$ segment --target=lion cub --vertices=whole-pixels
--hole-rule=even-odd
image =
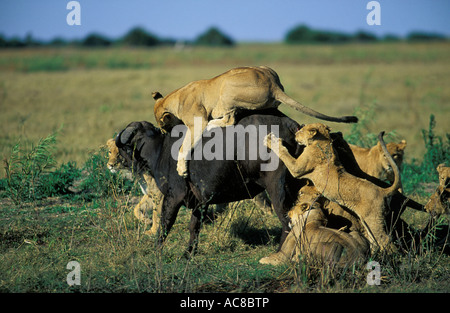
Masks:
[[[271,134],[267,135],[265,139],[265,145],[278,155],[293,176],[297,178],[306,178],[311,180],[316,188],[324,197],[345,207],[357,214],[365,228],[366,236],[370,241],[372,250],[379,248],[386,251],[395,250],[390,237],[386,230],[385,219],[389,212],[388,203],[390,198],[399,188],[401,183],[398,168],[394,161],[387,151],[386,147],[382,138],[384,133],[380,133],[379,138],[384,152],[394,171],[394,184],[388,188],[381,188],[366,180],[352,175],[345,170],[337,157],[332,144],[329,127],[320,123],[306,125],[296,133],[296,141],[305,147],[301,155],[296,159],[292,157],[280,139]]]
[[[381,180],[387,180],[392,184],[394,181],[394,172],[382,149],[381,145],[378,141],[377,145],[370,148],[364,148],[350,144],[349,145],[361,170],[368,174]],[[407,144],[405,140],[400,141],[402,142],[396,143],[393,142],[386,144],[388,152],[391,155],[400,170],[403,161],[404,151]]]
[[[425,207],[426,211],[433,215],[438,216],[445,213],[450,214],[450,167],[447,167],[443,164],[439,164],[436,169],[439,175],[439,185],[436,189],[435,193],[431,196],[428,202]]]
[[[296,204],[288,213],[291,220],[292,229],[279,251],[261,259],[259,263],[276,265],[298,257],[300,255],[304,255],[325,263],[331,263],[340,266],[348,265],[363,259],[369,253],[369,247],[368,243],[358,230],[351,230],[347,232],[342,229],[335,229],[327,227],[328,219],[325,213],[327,200],[312,186],[305,186],[301,188]]]

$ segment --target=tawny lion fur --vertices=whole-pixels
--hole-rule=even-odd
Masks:
[[[425,207],[426,211],[430,213],[435,216],[439,216],[443,214],[450,214],[450,167],[446,167],[445,164],[439,164],[436,169],[438,173],[439,177],[439,184],[434,194],[433,193]]]
[[[342,266],[350,265],[365,258],[368,254],[369,250],[369,243],[361,234],[357,219],[348,214],[353,223],[350,229],[334,229],[327,226],[329,218],[332,216],[326,207],[329,202],[312,186],[305,186],[299,191],[299,196],[295,205],[288,213],[291,221],[292,228],[281,248],[279,252],[271,254],[267,257],[261,259],[259,263],[277,265],[290,260],[294,260],[301,255],[312,258],[320,262]],[[338,204],[330,203],[336,206]]]
[[[154,112],[156,121],[161,128],[168,130],[175,125],[183,123],[187,126],[188,130],[179,152],[177,171],[182,176],[187,176],[187,165],[186,157],[207,126],[212,127],[222,127],[235,124],[235,114],[239,109],[256,110],[275,108],[284,103],[303,113],[320,119],[337,122],[357,122],[357,118],[352,116],[342,117],[331,117],[320,113],[308,108],[286,95],[277,73],[272,68],[262,67],[245,67],[235,68],[211,79],[194,81],[181,88],[176,90],[164,97],[158,91],[152,94],[155,101]],[[198,132],[194,134],[194,117],[202,125]]]
[[[364,148],[350,144],[349,145],[361,170],[368,174],[381,180],[387,180],[392,184],[394,180],[394,172],[382,149],[381,145],[378,141],[376,145],[370,148]],[[405,140],[398,143],[392,142],[386,144],[387,149],[400,170],[401,169],[405,149],[407,144]]]
[[[317,190],[326,198],[343,206],[357,214],[366,228],[366,236],[370,241],[372,250],[379,249],[390,252],[395,251],[391,238],[386,230],[385,220],[390,211],[387,205],[391,196],[397,191],[401,184],[398,167],[388,152],[380,134],[379,138],[383,149],[394,171],[395,177],[393,185],[388,188],[381,188],[368,181],[349,174],[344,168],[338,159],[332,145],[328,127],[322,123],[307,124],[296,133],[296,141],[305,147],[302,153],[297,159],[293,158],[282,144],[281,140],[272,134],[267,135],[265,139],[265,145],[273,150],[284,163],[293,176],[299,178],[306,178],[312,181]]]

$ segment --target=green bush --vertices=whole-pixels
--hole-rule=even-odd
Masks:
[[[52,154],[56,143],[56,134],[55,133],[44,138],[40,139],[36,146],[32,145],[30,149],[22,146],[20,142],[15,145],[12,149],[11,155],[9,159],[4,158],[4,165],[6,173],[6,178],[7,186],[6,191],[8,196],[13,200],[15,204],[20,204],[25,201],[36,200],[42,197],[39,193],[39,189],[41,188],[43,175],[49,172],[55,165],[55,161]]]
[[[109,39],[101,35],[97,34],[90,34],[82,41],[82,45],[84,46],[91,47],[99,47],[103,46],[103,47],[111,45],[112,41]]]
[[[218,29],[214,27],[213,27],[209,29],[204,33],[198,36],[195,42],[197,45],[214,46],[232,46],[234,45],[234,41],[228,36],[224,34]]]
[[[445,163],[448,167],[450,159],[450,134],[446,133],[446,142],[442,137],[435,134],[434,130],[436,123],[434,115],[430,115],[430,121],[428,130],[422,130],[422,134],[426,150],[422,162],[414,158],[411,163],[407,163],[403,165],[402,173],[403,181],[403,187],[406,194],[407,194],[421,190],[420,184],[434,182],[438,182],[438,176],[435,168],[440,164]]]
[[[132,46],[155,46],[159,44],[159,39],[154,35],[149,33],[143,29],[139,27],[136,27],[129,31],[124,37],[122,41],[124,44]]]
[[[27,202],[39,200],[49,197],[77,194],[85,200],[90,200],[96,197],[110,196],[133,191],[134,184],[120,175],[111,173],[106,166],[107,155],[108,151],[104,148],[92,153],[82,168],[78,168],[76,162],[68,162],[56,168],[53,153],[56,147],[56,134],[52,134],[38,141],[37,145],[33,145],[29,148],[18,143],[13,147],[10,157],[4,159],[4,165],[6,172],[6,178],[0,181],[1,196],[10,198],[17,205]]]
[[[42,176],[41,181],[38,192],[42,197],[50,197],[71,194],[70,188],[75,181],[81,177],[81,170],[77,168],[76,162],[69,162],[64,164],[63,164],[58,168],[53,171],[46,174]]]
[[[349,143],[355,145],[366,148],[369,148],[377,144],[378,140],[378,133],[373,133],[368,131],[369,127],[371,123],[375,122],[376,118],[375,110],[376,106],[376,100],[370,104],[365,106],[356,107],[354,111],[354,115],[358,117],[358,123],[351,124],[351,128],[350,133],[345,136],[345,140]],[[397,135],[395,131],[391,131],[385,135],[384,139],[386,142],[396,140]]]

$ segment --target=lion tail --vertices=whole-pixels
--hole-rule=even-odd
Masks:
[[[388,161],[394,172],[394,181],[391,187],[386,188],[386,192],[388,195],[391,194],[401,188],[401,182],[400,173],[397,165],[388,151],[385,143],[383,139],[384,133],[386,132],[382,131],[378,136],[382,149]]]
[[[357,123],[359,119],[355,116],[334,117],[323,114],[303,105],[290,97],[284,93],[280,88],[275,93],[275,98],[276,100],[286,104],[295,109],[307,115],[320,119],[333,122],[346,123]]]

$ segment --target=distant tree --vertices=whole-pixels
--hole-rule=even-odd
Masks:
[[[64,46],[68,44],[66,40],[60,37],[57,37],[53,39],[48,43],[50,46],[54,46],[59,47]]]
[[[376,36],[373,34],[366,32],[362,31],[358,31],[353,37],[356,41],[363,42],[367,42],[376,41],[378,40]]]
[[[0,48],[4,48],[7,47],[8,42],[7,41],[1,33],[0,36]]]
[[[338,43],[347,42],[351,40],[351,36],[344,33],[328,31],[314,30],[311,29],[305,25],[300,25],[288,31],[284,40],[288,43],[294,44],[299,43],[310,43],[314,42],[325,43]]]
[[[392,34],[386,34],[382,39],[383,41],[390,42],[400,41],[401,40],[399,36]]]
[[[38,46],[42,45],[42,43],[34,39],[31,33],[29,33],[31,32],[27,33],[23,42],[24,42],[25,46],[29,47]]]
[[[313,41],[313,32],[310,28],[305,25],[299,25],[288,31],[286,35],[285,40],[287,43],[294,43],[292,44],[298,43],[302,43],[309,42]]]
[[[127,45],[134,46],[155,46],[159,44],[159,38],[154,35],[149,33],[142,28],[138,27],[131,29],[127,34],[126,34],[122,40],[123,43]]]
[[[408,34],[407,39],[409,41],[442,41],[446,39],[444,35],[435,33],[419,32],[410,32],[412,33]]]
[[[25,47],[25,43],[19,38],[18,37],[14,37],[7,41],[7,47],[16,48],[20,48]]]
[[[112,41],[101,35],[97,34],[94,33],[89,35],[82,41],[82,45],[85,46],[89,47],[98,46],[107,46],[111,45]]]
[[[216,46],[232,46],[235,44],[233,39],[221,32],[218,28],[214,27],[211,27],[204,33],[198,36],[195,41],[195,44],[199,45]]]
[[[343,33],[326,31],[315,31],[313,32],[312,33],[312,41],[318,42],[333,43],[340,43],[347,42],[351,40],[351,36]]]

